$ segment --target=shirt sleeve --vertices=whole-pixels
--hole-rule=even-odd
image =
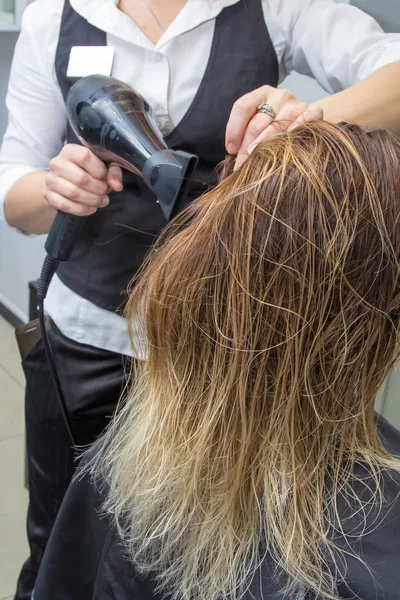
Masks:
[[[66,112],[61,92],[56,80],[54,68],[55,49],[58,33],[54,26],[54,13],[44,18],[40,1],[32,4],[26,9],[23,19],[21,32],[16,45],[12,64],[6,102],[8,113],[8,124],[0,152],[0,219],[4,220],[4,200],[11,186],[24,175],[35,170],[46,170],[51,159],[59,153],[63,145],[64,133],[66,126]]]
[[[269,0],[270,9],[275,21],[273,25],[275,32],[279,23],[281,38],[285,39],[285,48],[283,52],[283,58],[286,74],[293,70],[312,77],[329,93],[338,92],[360,81],[381,67],[400,59],[400,33],[386,34],[376,21],[362,10],[348,4],[347,0]]]

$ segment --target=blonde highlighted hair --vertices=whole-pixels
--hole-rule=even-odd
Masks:
[[[382,506],[381,477],[388,470],[400,471],[400,462],[384,449],[376,431],[374,404],[376,393],[398,357],[400,321],[400,142],[385,131],[366,132],[358,127],[319,122],[303,126],[259,145],[240,170],[227,176],[217,187],[197,200],[167,228],[149,257],[130,296],[126,317],[140,316],[146,336],[148,359],[137,364],[131,388],[106,436],[92,470],[106,477],[109,487],[105,508],[113,514],[131,557],[140,572],[153,575],[159,589],[179,600],[212,600],[242,597],[264,556],[269,555],[283,576],[287,595],[304,588],[329,598],[338,598],[337,582],[341,575],[334,532],[341,534],[342,524],[336,501],[338,493],[347,494],[357,511]],[[368,502],[352,493],[357,463],[369,472],[365,484],[371,492]]]

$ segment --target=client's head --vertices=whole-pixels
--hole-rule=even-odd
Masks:
[[[335,513],[334,495],[351,484],[354,463],[365,465],[376,483],[374,497],[379,497],[379,473],[386,468],[399,469],[399,463],[384,450],[377,436],[374,415],[375,395],[398,356],[400,321],[400,143],[385,131],[366,132],[355,126],[314,123],[261,144],[238,172],[231,173],[213,190],[199,199],[166,230],[135,285],[127,307],[127,319],[140,316],[146,336],[148,359],[139,364],[132,389],[111,431],[105,469],[110,482],[109,508],[115,513],[136,564],[145,572],[152,571],[161,587],[179,598],[212,600],[242,593],[264,553],[268,551],[285,574],[289,590],[301,584],[335,598],[335,587],[324,561],[335,549],[327,533],[340,516]]]

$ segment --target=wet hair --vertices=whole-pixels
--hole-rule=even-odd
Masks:
[[[382,473],[400,470],[400,462],[385,450],[378,435],[373,411],[376,394],[398,357],[400,317],[400,142],[386,131],[320,122],[305,125],[259,145],[239,171],[233,173],[229,163],[222,183],[196,201],[168,227],[150,255],[130,295],[126,313],[128,320],[140,318],[146,338],[147,360],[139,362],[129,392],[107,434],[93,471],[105,477],[109,486],[106,509],[112,513],[130,556],[141,573],[153,575],[159,589],[180,600],[216,600],[220,598],[240,598],[267,552],[284,576],[287,593],[303,588],[336,599],[340,564],[332,530],[342,532],[336,501],[338,493],[348,494],[356,510],[368,512],[368,506],[381,507],[386,502],[381,486]],[[369,499],[352,494],[356,465],[362,465],[369,475],[361,481],[371,492]],[[137,352],[144,352],[138,340],[133,340]]]

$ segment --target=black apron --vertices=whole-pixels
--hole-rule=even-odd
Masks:
[[[277,57],[264,20],[261,0],[243,0],[223,10],[215,20],[215,28],[209,60],[199,88],[187,112],[177,126],[164,140],[170,148],[196,154],[199,158],[199,166],[193,178],[195,182],[188,201],[201,194],[212,181],[215,168],[225,157],[225,129],[234,102],[243,95],[265,84],[278,85],[279,69]],[[126,298],[127,285],[141,264],[145,255],[166,222],[154,196],[139,178],[125,171],[123,193],[110,193],[111,201],[108,207],[98,211],[88,219],[69,261],[60,265],[56,274],[72,290],[98,306],[114,312],[122,307]],[[66,76],[71,46],[106,46],[106,33],[92,26],[71,8],[70,1],[65,0],[55,66],[58,80],[64,99],[75,80]],[[79,143],[69,127],[65,141],[72,143]]]

